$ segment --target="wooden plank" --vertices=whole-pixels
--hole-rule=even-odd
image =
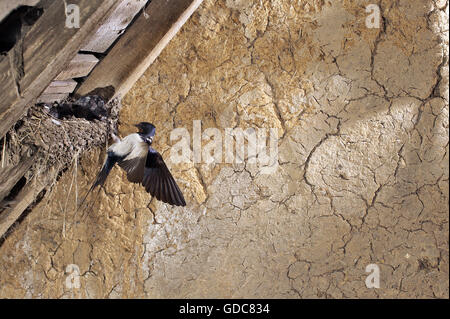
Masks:
[[[0,21],[1,21],[6,17],[15,9],[20,6],[25,5],[30,6],[34,6],[38,4],[39,0],[0,0]]]
[[[142,9],[147,2],[147,0],[116,0],[120,3],[115,10],[109,15],[105,17],[97,31],[87,42],[82,48],[83,51],[87,51],[101,53],[105,52],[124,31],[137,13]]]
[[[25,185],[16,197],[10,207],[5,209],[4,211],[0,213],[0,237],[2,237],[7,231],[28,207],[34,202],[36,198],[43,189],[49,185],[52,180],[57,176],[58,171],[54,167],[50,171],[45,174],[41,174],[35,177],[32,181]]]
[[[57,93],[53,94],[42,94],[38,99],[37,97],[36,103],[47,103],[60,102],[65,99],[69,96],[69,93]]]
[[[54,81],[44,90],[43,94],[53,94],[68,93],[72,93],[76,87],[78,83],[76,81],[72,80],[66,80],[64,81]]]
[[[34,162],[34,156],[20,162],[17,166],[9,167],[3,168],[5,169],[0,169],[0,201],[4,199],[10,192],[13,187],[28,170]]]
[[[7,58],[0,61],[0,72],[6,71],[8,75],[0,78],[0,120],[0,138],[25,114],[28,108],[51,82],[63,69],[75,55],[81,46],[85,38],[94,32],[97,25],[104,15],[115,8],[115,0],[72,0],[71,3],[80,6],[80,28],[66,28],[65,6],[63,1],[54,1],[52,4],[32,27],[23,40],[23,47],[24,75],[20,82],[20,95],[12,96],[10,84],[14,80],[12,72],[8,72],[10,68],[10,62]]]
[[[14,76],[10,67],[10,56],[9,55],[5,56],[0,56],[0,85],[1,89],[0,94],[2,100],[7,101],[11,101],[16,99],[18,95],[16,88]],[[3,103],[0,100],[0,115],[7,111],[9,107],[8,103]]]
[[[89,76],[76,91],[76,94],[85,95],[98,88],[113,87],[115,92],[110,98],[118,96],[123,96],[143,74],[177,32],[202,2],[204,0],[152,0],[146,9],[147,15],[141,13],[134,23],[130,26],[110,51],[106,57],[97,65]]]
[[[83,77],[88,75],[99,61],[94,55],[90,54],[77,54],[69,63],[65,68],[54,80],[67,80],[75,78]]]

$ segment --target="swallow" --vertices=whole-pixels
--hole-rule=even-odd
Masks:
[[[136,125],[140,132],[128,135],[121,140],[117,137],[113,136],[115,143],[110,146],[107,151],[107,157],[103,166],[96,178],[92,186],[84,198],[80,206],[82,205],[88,194],[98,186],[102,186],[105,182],[111,170],[116,163],[127,173],[127,178],[130,182],[142,184],[146,191],[161,201],[176,206],[185,206],[186,203],[182,193],[165,163],[160,153],[151,146],[155,135],[156,129],[153,124],[146,122],[142,122]]]

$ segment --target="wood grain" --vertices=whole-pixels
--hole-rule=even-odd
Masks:
[[[3,169],[0,169],[0,201],[4,199],[10,192],[13,187],[28,170],[34,162],[34,157],[30,157],[30,158],[22,160],[19,165],[12,167],[7,167]]]
[[[51,104],[54,102],[60,102],[65,99],[69,96],[69,93],[52,93],[48,94],[42,94],[38,99],[37,97],[36,103],[46,103]]]
[[[84,77],[88,75],[99,61],[94,55],[90,54],[77,54],[68,64],[64,69],[54,80],[68,80],[70,79]]]
[[[192,14],[204,0],[152,0],[146,9],[146,14],[141,13],[135,22],[131,25],[117,42],[104,59],[96,66],[85,82],[76,90],[76,94],[80,95],[84,95],[88,94],[95,89],[111,86],[115,89],[115,93],[113,97],[123,96],[143,74],[173,37]]]
[[[30,205],[34,202],[41,191],[45,189],[50,182],[56,177],[58,173],[57,169],[54,168],[45,174],[41,174],[37,176],[31,181],[24,186],[14,200],[10,205],[10,207],[5,209],[4,211],[0,213],[0,237],[2,237],[15,222]]]
[[[104,18],[101,25],[95,33],[82,48],[83,51],[87,51],[100,53],[104,53],[124,31],[135,16],[144,6],[147,2],[147,0],[116,0],[119,4],[113,12]]]
[[[19,84],[21,93],[19,95],[9,59],[3,58],[0,62],[0,85],[1,89],[0,94],[0,138],[25,114],[28,108],[52,81],[73,58],[80,48],[86,37],[95,32],[96,27],[101,20],[110,10],[115,10],[115,0],[72,0],[71,3],[79,5],[80,9],[80,28],[67,28],[65,24],[66,19],[64,1],[56,1],[52,3],[24,37],[23,44],[24,75]]]
[[[76,87],[77,86],[77,82],[73,80],[65,80],[63,81],[55,81],[51,82],[49,86],[44,90],[43,94],[53,94],[68,93],[72,93]]]

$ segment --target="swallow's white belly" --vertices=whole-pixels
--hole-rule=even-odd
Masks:
[[[148,150],[148,146],[142,139],[139,134],[136,133],[128,135],[119,142],[112,144],[107,151],[111,151],[117,155],[121,157],[125,157],[124,160],[129,160],[138,157],[143,157],[147,154]]]

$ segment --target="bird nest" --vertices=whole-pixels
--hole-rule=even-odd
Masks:
[[[100,98],[95,97],[84,97],[82,102],[91,102],[90,109],[100,107],[101,112],[91,113],[79,107],[79,100],[66,100],[61,103],[37,105],[30,108],[26,116],[21,120],[9,131],[2,144],[2,167],[15,166],[25,159],[33,156],[34,162],[31,168],[23,175],[28,180],[37,175],[55,167],[61,172],[68,167],[75,157],[90,149],[103,145],[107,142],[110,133],[116,133],[120,104],[117,98],[105,104]]]

